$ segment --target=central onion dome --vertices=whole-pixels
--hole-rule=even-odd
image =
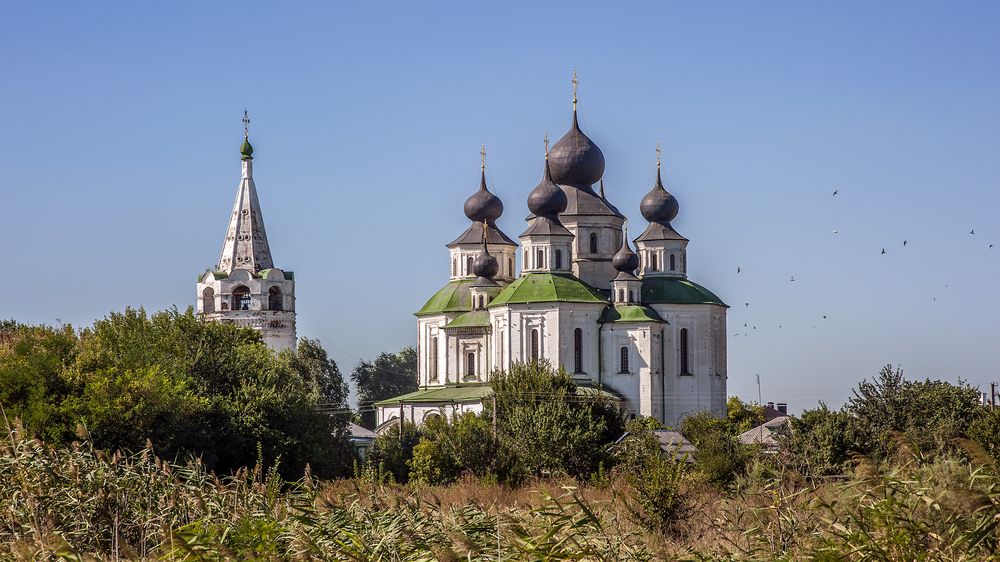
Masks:
[[[656,183],[652,190],[643,197],[640,204],[640,210],[643,217],[650,222],[668,223],[676,217],[679,209],[679,204],[675,197],[664,189],[661,178],[659,166],[658,165]]]
[[[596,183],[603,177],[605,169],[605,158],[600,148],[580,130],[575,109],[571,129],[558,141],[553,146],[549,153],[549,159],[551,163],[551,177],[556,184],[589,187]]]
[[[623,243],[622,247],[615,255],[612,260],[612,266],[619,272],[632,274],[640,265],[639,257],[630,249],[628,241],[627,228],[626,228],[623,235]]]
[[[542,216],[553,217],[566,210],[568,203],[568,199],[565,193],[554,181],[550,169],[550,161],[547,155],[543,179],[537,187],[532,190],[528,197],[527,204],[530,211],[536,216]]]
[[[503,205],[500,198],[488,191],[485,180],[485,169],[482,173],[481,184],[479,190],[467,199],[464,206],[464,212],[469,219],[475,222],[481,222],[486,221],[491,224],[495,222],[503,213]]]

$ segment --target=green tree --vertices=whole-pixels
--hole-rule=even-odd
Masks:
[[[376,417],[373,404],[383,400],[418,390],[417,361],[416,350],[412,347],[405,347],[395,354],[383,352],[372,362],[362,360],[355,366],[350,376],[358,392],[358,412],[365,428],[375,429]]]
[[[696,459],[696,466],[709,483],[720,487],[729,485],[738,476],[744,473],[753,456],[753,449],[739,442],[738,436],[747,420],[741,420],[740,425],[734,425],[729,417],[720,418],[707,411],[700,411],[683,418],[681,432],[697,448]]]
[[[615,447],[616,466],[613,472],[617,477],[623,478],[629,489],[629,493],[620,496],[631,517],[639,524],[654,531],[664,531],[679,519],[688,504],[688,499],[681,489],[681,482],[688,468],[686,461],[678,461],[674,452],[664,454],[659,440],[643,420],[634,420],[626,426],[629,436]]]
[[[821,401],[818,408],[803,411],[802,415],[791,420],[791,433],[783,438],[784,448],[790,457],[792,466],[801,474],[816,476],[849,474],[852,464],[852,453],[861,451],[861,444],[865,439],[857,419],[845,410],[832,410]]]
[[[394,481],[401,484],[409,481],[411,469],[411,460],[414,456],[414,449],[420,442],[422,433],[413,422],[403,422],[402,427],[397,423],[388,428],[385,432],[377,437],[365,460],[371,467],[375,468],[374,472],[378,474],[385,472],[392,474]]]
[[[443,416],[429,418],[422,428],[423,435],[413,454],[411,478],[432,484],[440,484],[456,480],[463,470],[468,470],[481,479],[493,479],[497,482],[516,484],[520,479],[516,455],[510,440],[501,435],[494,436],[491,418],[485,414],[467,412],[459,415],[453,415],[450,420]]]
[[[605,447],[624,432],[624,415],[619,405],[601,393],[580,390],[564,369],[554,370],[547,361],[535,361],[530,363],[513,363],[507,372],[495,371],[491,376],[492,395],[484,405],[485,411],[492,411],[492,400],[496,401],[496,412],[498,424],[512,444],[523,467],[529,474],[540,475],[546,472],[583,476],[593,473],[603,464],[608,465],[609,458]]]

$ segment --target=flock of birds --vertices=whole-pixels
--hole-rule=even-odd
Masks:
[[[904,239],[902,243],[904,247],[908,245],[908,240]],[[881,253],[884,256],[887,252],[883,246]],[[969,235],[975,235],[974,229],[970,229]],[[835,190],[831,196],[836,196],[839,190]],[[790,276],[790,282],[795,282],[794,276]],[[741,267],[737,267],[737,273],[741,273]],[[748,323],[744,323],[744,328],[749,328]],[[745,307],[749,308],[749,302],[745,302]],[[834,229],[832,234],[837,234],[838,230]],[[739,333],[735,333],[732,337],[736,337],[740,335]],[[989,244],[989,249],[993,249],[993,244]],[[821,318],[825,319],[828,317],[824,314]],[[751,330],[756,330],[756,326],[752,326]],[[936,302],[936,296],[932,300]],[[747,332],[742,335],[747,336]],[[778,327],[783,328],[780,324]],[[949,285],[945,285],[946,289]],[[815,324],[812,328],[816,328]]]

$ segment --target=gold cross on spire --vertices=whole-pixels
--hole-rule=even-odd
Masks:
[[[660,168],[661,158],[661,152],[659,144],[659,142],[657,142],[657,146],[656,150],[657,156],[657,167]]]
[[[488,240],[488,230],[489,226],[487,221],[483,219],[483,242],[484,246],[487,244]]]
[[[245,128],[245,140],[248,140],[248,126],[250,122],[249,118],[248,117],[247,110],[245,109],[243,121]]]
[[[481,167],[484,172],[485,169],[485,159],[486,155],[485,150],[485,144],[482,145],[481,156],[482,162]]]
[[[547,134],[547,130],[545,133],[544,139],[545,151],[545,156],[547,159],[548,155],[548,149],[549,143]]]
[[[579,82],[577,78],[577,71],[578,70],[574,69],[574,77],[572,81],[573,85],[573,99],[574,111],[576,111],[578,101],[577,96],[577,91]]]

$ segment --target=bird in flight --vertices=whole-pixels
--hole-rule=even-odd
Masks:
[[[825,319],[828,317],[825,315],[822,317]]]
[[[837,195],[838,191],[836,189],[833,193],[833,196]]]
[[[745,303],[746,305],[747,308],[749,305],[749,303]]]
[[[747,327],[747,323],[745,323],[744,326]]]
[[[886,253],[883,247],[881,254],[885,254]]]
[[[970,234],[974,234],[974,229],[972,230],[970,230]]]
[[[741,271],[741,269],[739,266],[738,268],[738,273],[742,272]]]
[[[794,281],[794,277],[790,277],[792,278],[789,280]]]
[[[993,246],[991,243],[989,247],[991,250],[993,247]]]
[[[903,245],[906,246],[907,244],[907,240],[904,240]]]
[[[839,232],[835,229],[834,231],[833,229],[833,233],[835,234]]]

